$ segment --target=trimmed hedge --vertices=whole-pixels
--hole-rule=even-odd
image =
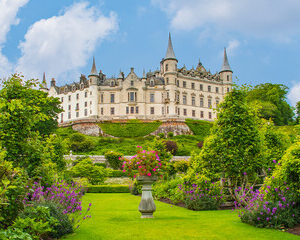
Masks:
[[[113,178],[126,177],[127,177],[127,174],[121,170],[117,170],[109,169],[108,167],[107,172],[107,177]]]
[[[89,186],[87,190],[88,193],[129,193],[129,186],[127,185],[91,185],[93,186]]]
[[[131,120],[125,123],[112,123],[110,122],[100,123],[99,126],[103,131],[104,133],[117,137],[140,137],[145,136],[157,130],[161,123],[160,121],[148,122],[142,122],[138,120],[132,121],[134,120]]]
[[[186,119],[186,121],[185,122],[194,134],[197,135],[205,137],[210,134],[210,129],[213,125],[213,122],[206,121],[202,120],[198,120]]]

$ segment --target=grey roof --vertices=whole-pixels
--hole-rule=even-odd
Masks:
[[[42,84],[41,84],[43,89],[47,89],[47,84],[45,75],[45,71],[43,74],[43,77]]]
[[[93,57],[93,63],[90,75],[98,75],[96,68],[95,61],[95,57]]]
[[[220,72],[226,71],[230,71],[232,72],[231,68],[229,64],[226,52],[226,48],[224,48],[224,55],[223,64]]]
[[[167,51],[165,57],[165,59],[176,59],[172,44],[171,38],[171,34],[169,32],[169,38]]]

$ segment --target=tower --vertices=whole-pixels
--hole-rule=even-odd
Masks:
[[[172,44],[171,36],[170,32],[169,35],[168,45],[167,49],[166,54],[164,59],[162,59],[162,73],[164,74],[171,73],[175,73],[177,70],[177,66],[178,60],[176,59]]]
[[[230,83],[231,85],[232,81],[232,75],[233,71],[232,71],[228,61],[226,50],[226,48],[224,48],[224,56],[223,63],[220,73],[219,71],[220,77],[223,81],[226,85],[226,83]]]
[[[93,63],[91,71],[88,77],[89,77],[89,81],[90,85],[89,87],[90,93],[89,95],[90,105],[89,117],[92,118],[97,118],[98,114],[98,92],[98,82],[99,76],[97,72],[95,61],[95,59],[93,56]]]
[[[89,77],[90,83],[90,85],[97,85],[99,76],[97,72],[95,61],[95,59],[93,56],[93,63],[91,71],[88,77]]]
[[[41,85],[40,90],[44,92],[48,92],[49,90],[47,86],[46,78],[45,75],[45,71],[43,74],[43,79]]]

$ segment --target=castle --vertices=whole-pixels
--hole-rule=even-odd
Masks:
[[[94,57],[91,71],[87,78],[82,74],[78,82],[58,87],[54,78],[52,79],[50,89],[48,89],[44,75],[41,90],[48,92],[49,96],[58,97],[61,101],[61,105],[64,111],[58,117],[59,124],[77,120],[88,119],[108,120],[129,119],[162,120],[183,120],[187,118],[207,120],[213,120],[216,116],[214,109],[223,99],[226,93],[230,91],[232,86],[232,72],[227,58],[226,49],[224,49],[224,58],[222,67],[220,73],[212,74],[206,70],[200,61],[195,69],[188,70],[184,65],[181,69],[177,67],[178,60],[175,56],[170,35],[168,45],[165,57],[160,61],[160,70],[152,72],[144,73],[142,77],[138,77],[132,67],[130,73],[126,76],[122,71],[117,78],[108,78],[101,72],[97,72],[96,66]]]

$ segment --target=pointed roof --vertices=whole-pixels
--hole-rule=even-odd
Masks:
[[[232,72],[231,68],[228,61],[226,50],[226,48],[224,48],[224,55],[223,64],[220,72],[226,71],[230,71]]]
[[[171,34],[169,33],[168,47],[167,50],[166,54],[164,59],[176,59],[172,44],[171,38]]]
[[[95,57],[93,57],[93,63],[90,75],[98,75],[95,62]]]
[[[120,68],[120,72],[118,76],[118,79],[122,79],[123,78],[123,74]]]
[[[41,85],[41,89],[47,89],[47,84],[45,75],[45,71],[43,74],[43,79]]]

